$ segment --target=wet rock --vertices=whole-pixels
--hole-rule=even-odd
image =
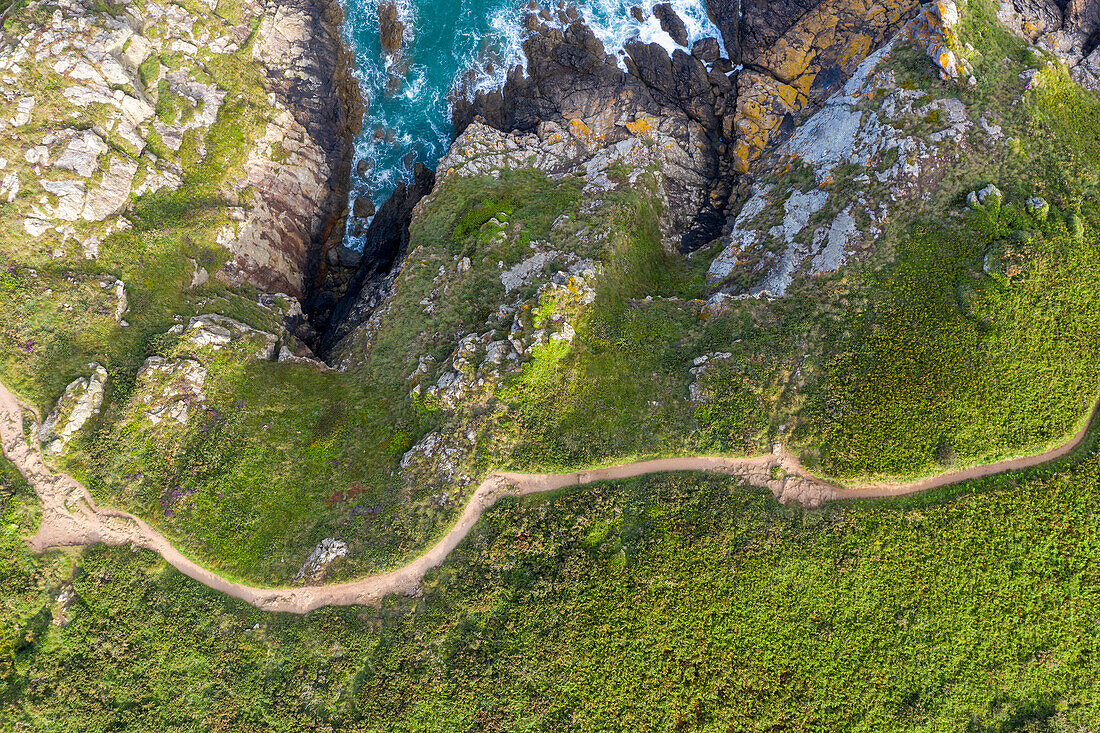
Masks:
[[[701,39],[692,45],[691,51],[691,55],[706,63],[714,63],[721,57],[721,50],[720,45],[717,39],[708,37]]]
[[[653,7],[653,14],[659,21],[663,30],[671,36],[674,42],[681,46],[687,47],[689,39],[687,28],[684,22],[675,11],[670,3],[659,3]]]
[[[380,29],[380,38],[382,47],[386,53],[393,55],[400,51],[402,47],[405,29],[405,25],[402,21],[396,4],[390,0],[383,0],[378,7],[378,14]]]
[[[366,219],[372,216],[376,213],[376,208],[372,198],[369,194],[356,197],[353,209],[354,217]]]
[[[635,6],[630,9],[630,13],[633,18],[639,23],[645,23],[647,19],[647,14],[641,7]]]
[[[414,168],[414,174],[412,183],[401,182],[394,193],[377,211],[363,239],[363,249],[359,267],[342,297],[338,298],[329,291],[321,290],[309,304],[316,325],[326,330],[320,346],[322,355],[361,322],[367,319],[378,301],[378,289],[393,268],[403,255],[409,241],[409,228],[415,207],[435,186],[435,172],[418,163]]]
[[[664,169],[665,188],[673,214],[662,222],[667,233],[682,234],[700,214],[714,181],[725,179],[729,174],[726,158],[718,156],[721,116],[733,111],[733,98],[718,93],[703,62],[679,49],[672,57],[658,44],[628,43],[624,59],[625,73],[588,26],[579,20],[566,27],[536,23],[534,33],[524,42],[528,73],[513,72],[501,91],[475,94],[472,102],[460,95],[453,107],[455,127],[460,134],[477,118],[499,131],[541,134],[541,126],[550,123],[569,134],[560,140],[577,144],[575,150],[561,152],[567,160],[550,161],[560,154],[543,154],[537,166],[560,170],[586,156],[594,169],[601,160],[618,158],[639,139],[657,137],[670,142],[669,155],[677,164]],[[606,151],[601,159],[593,155],[599,147]]]
[[[331,265],[347,269],[354,269],[358,268],[362,260],[362,255],[358,252],[341,245],[333,248],[329,251],[328,256]]]

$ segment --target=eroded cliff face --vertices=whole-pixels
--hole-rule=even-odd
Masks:
[[[6,170],[4,180],[7,226],[20,229],[18,242],[9,242],[9,256],[26,249],[51,252],[54,260],[96,259],[103,238],[135,226],[167,228],[216,213],[224,220],[208,232],[213,245],[228,251],[217,262],[195,262],[195,279],[213,276],[231,285],[244,284],[299,296],[313,287],[320,256],[340,229],[348,184],[348,164],[358,105],[338,34],[339,6],[309,2],[202,3],[187,6],[132,1],[107,7],[78,0],[62,0],[56,3],[31,2],[10,21],[17,31],[12,43],[0,48],[0,81],[8,113],[0,123]]]
[[[1001,0],[998,5],[998,18],[1018,35],[1041,48],[1053,53],[1066,62],[1075,81],[1089,89],[1100,92],[1100,0]]]
[[[735,102],[731,60],[721,57],[718,43],[702,41],[689,51],[677,48],[671,55],[658,44],[629,43],[622,59],[610,55],[573,8],[562,7],[555,11],[531,12],[525,23],[530,35],[524,45],[527,61],[527,74],[516,68],[501,91],[479,94],[473,99],[457,98],[454,113],[456,131],[461,133],[477,116],[501,132],[535,132],[543,122],[563,127],[582,126],[598,147],[610,148],[627,143],[640,128],[669,139],[679,149],[678,171],[665,177],[664,185],[669,206],[663,225],[671,243],[689,252],[715,236],[731,189],[724,130],[731,128]]]

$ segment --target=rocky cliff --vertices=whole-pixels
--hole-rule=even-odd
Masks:
[[[340,10],[335,3],[289,2],[180,5],[134,2],[103,7],[74,0],[29,4],[8,21],[18,30],[0,52],[6,112],[3,119],[6,210],[3,215],[22,229],[20,241],[53,253],[53,258],[95,258],[103,238],[141,222],[171,224],[171,216],[189,216],[187,211],[222,212],[226,220],[211,235],[228,254],[211,274],[225,282],[300,295],[312,288],[321,254],[340,233],[348,185],[348,163],[358,104],[337,30]],[[9,256],[23,248],[9,243]]]

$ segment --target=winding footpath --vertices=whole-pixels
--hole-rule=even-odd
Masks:
[[[794,455],[778,446],[772,454],[746,459],[711,457],[688,457],[653,460],[566,474],[499,473],[488,476],[474,493],[458,521],[448,534],[419,558],[397,570],[339,584],[279,589],[257,588],[231,582],[185,557],[161,534],[136,516],[98,506],[83,485],[68,476],[52,471],[23,436],[23,405],[0,383],[0,436],[4,453],[33,487],[44,507],[39,532],[27,542],[33,551],[41,553],[51,549],[101,543],[153,550],[183,574],[211,588],[265,610],[303,614],[323,606],[379,605],[387,594],[415,594],[426,571],[440,565],[469,532],[485,510],[505,496],[524,496],[603,481],[631,478],[656,473],[684,471],[704,471],[739,477],[748,484],[768,487],[780,501],[813,507],[835,499],[889,497],[915,493],[1006,472],[1035,467],[1065,457],[1081,444],[1100,408],[1100,401],[1078,433],[1068,443],[1044,453],[988,464],[908,483],[877,483],[845,488],[819,480],[803,469]]]

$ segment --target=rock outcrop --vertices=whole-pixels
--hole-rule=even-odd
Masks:
[[[63,395],[54,409],[43,422],[39,431],[39,440],[49,455],[58,455],[63,453],[70,440],[78,433],[93,416],[98,414],[103,403],[108,375],[106,370],[96,362],[88,365],[91,372],[91,376],[78,378],[68,385]]]
[[[769,3],[758,19],[752,13],[742,20],[742,30],[749,40],[742,47],[742,61],[746,70],[739,76],[732,167],[739,173],[747,172],[751,164],[821,106],[827,98],[841,87],[862,61],[899,31],[916,13],[919,6],[915,0],[824,0],[802,14],[777,37],[771,38],[773,31],[786,26],[785,16],[777,18]]]
[[[454,100],[455,129],[460,133],[477,118],[503,132],[535,133],[543,123],[583,130],[590,139],[589,152],[595,147],[612,148],[637,136],[633,130],[642,127],[669,140],[686,155],[679,168],[689,175],[676,182],[674,173],[667,176],[672,217],[667,231],[682,234],[681,248],[690,251],[715,237],[730,190],[723,129],[731,129],[735,105],[731,63],[705,60],[713,58],[713,48],[701,44],[698,57],[678,49],[670,56],[659,44],[629,43],[621,60],[609,54],[590,28],[567,9],[557,13],[529,13],[525,24],[530,34],[524,44],[527,63],[526,75],[517,66],[501,90]],[[670,6],[661,10],[664,24],[680,35]]]
[[[398,8],[394,0],[384,0],[378,4],[378,15],[380,31],[380,40],[383,50],[390,55],[396,54],[401,50],[406,28],[400,17]]]
[[[237,4],[233,13],[201,3],[192,6],[120,3],[112,13],[86,0],[62,0],[48,6],[34,1],[19,15],[27,30],[11,45],[0,46],[0,82],[5,100],[14,100],[14,113],[0,124],[24,137],[23,169],[4,176],[1,190],[27,237],[64,253],[74,239],[84,257],[96,258],[100,242],[114,232],[132,227],[144,196],[185,198],[182,189],[225,211],[228,221],[215,238],[232,256],[216,276],[231,284],[245,284],[299,295],[313,288],[324,250],[340,238],[349,182],[351,144],[357,123],[358,97],[338,32],[339,8],[334,0],[251,1]],[[224,70],[237,61],[261,72],[255,89],[243,87],[253,77],[238,74],[227,80]],[[258,135],[233,126],[246,108],[265,120]],[[198,191],[221,166],[226,172],[213,191]],[[236,134],[241,138],[231,151],[217,149]],[[154,206],[157,218],[179,206]]]
[[[811,172],[809,186],[796,175],[780,176],[778,184],[755,184],[733,224],[728,245],[709,267],[709,281],[723,287],[712,303],[719,303],[728,295],[782,297],[796,277],[811,277],[836,270],[874,241],[897,208],[931,195],[947,170],[971,150],[971,135],[977,126],[975,116],[958,98],[940,98],[901,85],[886,63],[898,42],[909,39],[904,33],[863,62],[846,85],[772,153],[757,163],[761,170]],[[982,118],[988,129],[981,134],[988,144],[997,143],[997,131]],[[924,129],[930,119],[938,122],[930,131]],[[836,180],[844,168],[845,181]]]
[[[281,0],[265,5],[253,44],[253,58],[264,67],[267,87],[274,91],[276,113],[254,155],[248,159],[246,183],[258,193],[248,219],[236,230],[230,248],[236,256],[230,272],[264,290],[282,292],[298,297],[310,293],[321,280],[325,253],[342,242],[350,181],[353,139],[361,124],[362,104],[351,68],[351,58],[343,46],[338,29],[343,15],[337,0]]]
[[[1067,63],[1074,79],[1084,87],[1100,92],[1100,3],[1096,0],[1000,0],[997,17],[1019,36],[1059,57]]]

